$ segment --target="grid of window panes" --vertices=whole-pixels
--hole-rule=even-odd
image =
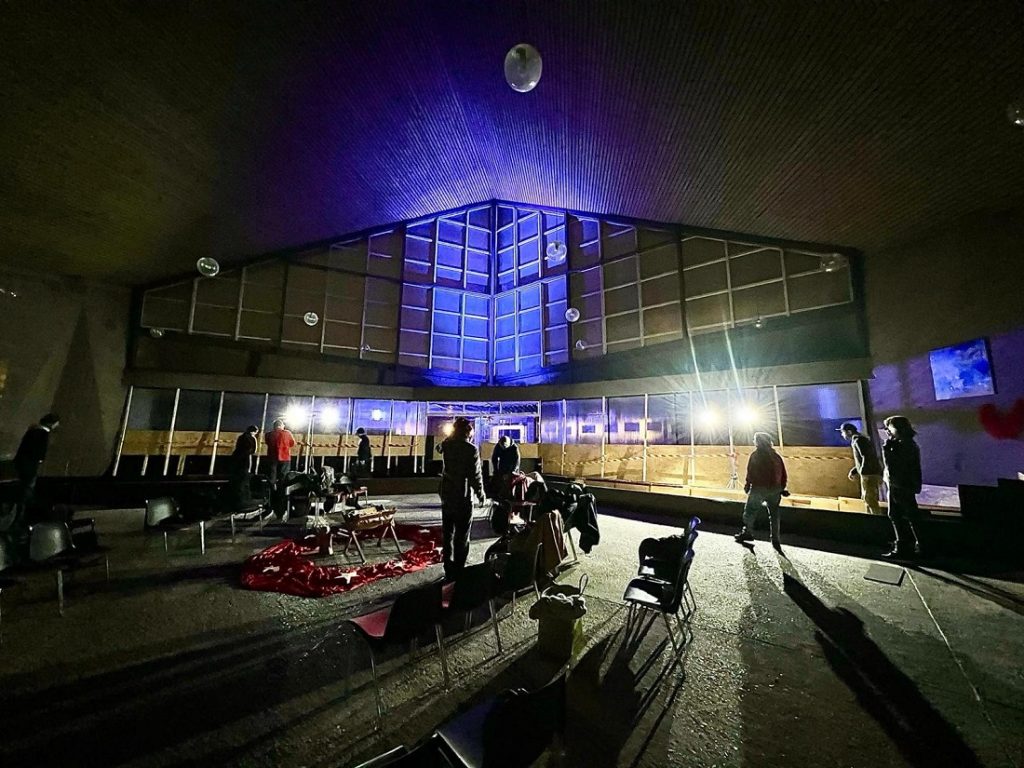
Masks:
[[[500,293],[554,275],[565,274],[568,262],[567,254],[560,251],[559,246],[567,247],[566,234],[566,215],[562,212],[500,204],[496,207],[496,291]],[[549,246],[553,249],[552,254],[548,253]]]
[[[864,422],[858,383],[846,382],[831,384],[748,388],[740,391],[722,390],[648,394],[647,399],[647,418],[644,424],[644,395],[606,398],[603,412],[600,398],[569,400],[564,401],[544,401],[541,406],[541,442],[565,442],[569,444],[600,444],[602,432],[608,444],[637,444],[645,442],[656,445],[729,445],[730,439],[737,444],[750,444],[755,431],[766,431],[780,444],[805,446],[836,447],[846,445],[837,429],[845,420],[860,425]]]
[[[405,227],[405,253],[402,274],[403,282],[457,288],[482,293],[490,293],[491,261],[491,226],[492,206],[485,205],[410,223]]]
[[[585,358],[681,338],[683,334],[679,283],[677,242],[671,230],[625,224],[575,216],[570,218],[571,255],[570,302],[580,313],[580,319],[573,327],[573,357]]]
[[[834,254],[816,253],[731,241],[704,236],[685,236],[681,244],[687,327],[692,332],[755,323],[763,319],[847,303],[853,300],[851,276],[848,261]]]
[[[841,256],[695,234],[679,236],[677,230],[508,203],[475,206],[374,231],[368,235],[224,272],[213,278],[194,278],[144,292],[141,320],[143,327],[276,344],[288,347],[433,369],[477,379],[514,377],[549,366],[634,348],[683,338],[685,324],[694,333],[755,323],[761,319],[849,303],[853,298],[849,263]],[[564,316],[570,307],[579,311],[579,320],[569,324]],[[454,300],[457,293],[484,298]]]
[[[568,362],[568,326],[565,313],[567,307],[565,279],[559,277],[524,286],[496,297],[494,308],[494,374],[500,378],[554,364]]]

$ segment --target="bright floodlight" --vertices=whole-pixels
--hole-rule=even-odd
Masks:
[[[375,422],[379,422],[383,420],[384,416],[384,412],[380,409],[373,409],[371,412],[371,420]]]
[[[759,415],[757,409],[749,404],[742,404],[737,409],[735,414],[738,425],[748,427],[752,426],[758,421]]]
[[[720,418],[718,412],[711,408],[707,408],[698,415],[700,424],[703,428],[708,430],[716,428],[720,423]]]
[[[306,426],[308,419],[308,412],[306,408],[298,405],[289,406],[285,414],[285,419],[286,425],[290,428],[300,428]]]
[[[443,425],[442,430],[443,435],[447,437],[453,433],[454,429],[454,425],[452,422],[448,422]]]
[[[321,411],[319,420],[320,426],[326,429],[331,430],[335,429],[340,423],[340,410],[336,407],[328,406]]]

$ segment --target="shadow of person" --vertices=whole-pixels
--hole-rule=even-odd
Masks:
[[[852,690],[860,704],[879,724],[912,766],[953,766],[968,768],[981,765],[979,759],[951,724],[947,722],[921,693],[915,683],[895,665],[866,633],[862,620],[845,608],[829,608],[790,572],[783,572],[783,590],[816,626],[815,637],[833,671]]]
[[[613,649],[618,632],[594,645],[577,663],[570,679],[568,701],[569,714],[566,746],[574,764],[600,767],[617,765],[620,753],[633,732],[635,718],[640,710],[641,695],[637,688],[637,680],[629,665],[629,656]]]

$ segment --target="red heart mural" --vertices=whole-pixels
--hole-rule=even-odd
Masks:
[[[1021,437],[1024,432],[1024,399],[1018,399],[1008,412],[1001,411],[993,404],[986,404],[980,407],[978,413],[980,422],[987,433],[997,439],[1013,439]]]

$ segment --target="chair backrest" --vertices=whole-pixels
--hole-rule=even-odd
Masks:
[[[484,766],[526,767],[534,764],[547,748],[553,736],[564,732],[566,713],[566,673],[562,672],[542,688],[529,693],[506,692],[501,700],[489,713],[484,724]]]
[[[484,562],[464,568],[455,579],[452,596],[452,607],[464,611],[471,610],[485,603],[495,595],[497,587],[497,579],[492,563]]]
[[[29,555],[31,560],[35,562],[43,562],[59,555],[69,552],[74,549],[70,530],[65,523],[51,522],[46,522],[32,526],[30,534]]]
[[[15,560],[11,546],[6,537],[0,536],[0,573],[15,564]]]
[[[681,561],[677,576],[673,586],[673,592],[670,600],[666,608],[669,612],[674,613],[679,609],[682,599],[684,591],[684,586],[688,580],[688,576],[694,555],[693,549],[686,551]]]
[[[690,545],[690,536],[696,536],[696,531],[685,536],[679,535],[657,539],[651,538],[645,539],[641,542],[638,552],[639,567],[638,574],[646,567],[655,569],[659,578],[674,579],[677,572],[681,558]]]
[[[386,641],[403,642],[419,636],[422,632],[440,621],[441,613],[442,583],[438,581],[408,591],[398,596],[390,612],[384,637]]]
[[[161,497],[147,500],[144,527],[149,528],[157,525],[164,521],[178,516],[178,506],[176,500],[170,497]]]
[[[500,586],[503,591],[518,591],[536,583],[539,559],[542,545],[538,544],[534,551],[530,552],[517,551],[509,554],[500,581]]]

